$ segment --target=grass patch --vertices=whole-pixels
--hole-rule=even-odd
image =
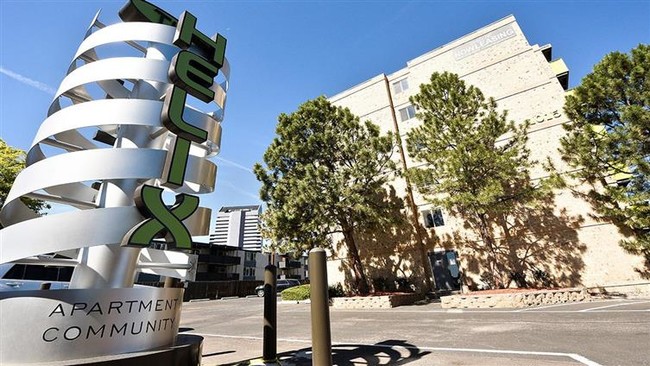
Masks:
[[[310,298],[310,284],[305,284],[307,285],[302,285],[289,288],[281,292],[281,296],[282,300],[295,301],[306,300]]]

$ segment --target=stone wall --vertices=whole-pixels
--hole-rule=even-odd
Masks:
[[[339,297],[331,299],[332,308],[345,309],[385,309],[399,306],[412,304],[417,301],[423,299],[423,296],[418,294],[394,294],[392,295],[359,297]]]
[[[566,289],[562,290],[555,290],[498,294],[472,295],[454,295],[441,297],[441,302],[442,308],[522,308],[558,304],[566,303],[591,301],[591,295],[584,289]]]

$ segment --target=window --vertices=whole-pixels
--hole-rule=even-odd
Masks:
[[[418,152],[426,148],[427,146],[425,142],[423,140],[419,139],[413,139],[412,142],[412,146],[415,150],[415,152]]]
[[[421,212],[424,220],[425,227],[430,228],[444,226],[444,221],[441,208],[434,208],[436,209],[425,210]]]
[[[245,267],[244,270],[244,276],[247,277],[254,277],[255,275],[255,268],[249,267]]]
[[[410,105],[406,107],[398,110],[400,115],[401,121],[405,121],[415,117],[415,109],[413,105]]]
[[[393,89],[395,94],[398,94],[408,89],[409,88],[408,81],[406,78],[399,81],[393,83]]]
[[[74,267],[61,267],[37,265],[29,265],[15,264],[12,268],[8,270],[2,278],[5,279],[33,280],[46,281],[62,281],[69,282],[71,278]]]

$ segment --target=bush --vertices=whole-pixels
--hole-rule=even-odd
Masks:
[[[550,274],[549,274],[543,270],[539,269],[535,269],[533,272],[533,276],[535,281],[537,285],[546,288],[554,287],[555,286],[555,282]]]
[[[306,300],[310,298],[310,285],[309,284],[305,285],[302,285],[289,288],[281,292],[281,299],[284,300],[293,301]]]
[[[526,275],[524,272],[520,271],[512,271],[509,276],[511,281],[515,282],[518,288],[527,288],[529,287],[528,283],[526,279]]]
[[[396,286],[395,286],[397,291],[404,292],[413,292],[415,291],[415,287],[410,281],[408,278],[398,277],[394,282]]]
[[[336,285],[328,287],[328,296],[330,299],[336,297],[343,297],[346,295],[341,283],[337,283]]]
[[[484,272],[480,274],[480,279],[482,283],[481,289],[486,290],[493,289],[497,288],[493,277],[491,273]]]

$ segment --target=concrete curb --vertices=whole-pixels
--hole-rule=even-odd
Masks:
[[[191,302],[189,303],[193,302],[199,302],[210,301],[214,299],[206,298],[202,298],[200,299],[192,299],[187,302]]]

